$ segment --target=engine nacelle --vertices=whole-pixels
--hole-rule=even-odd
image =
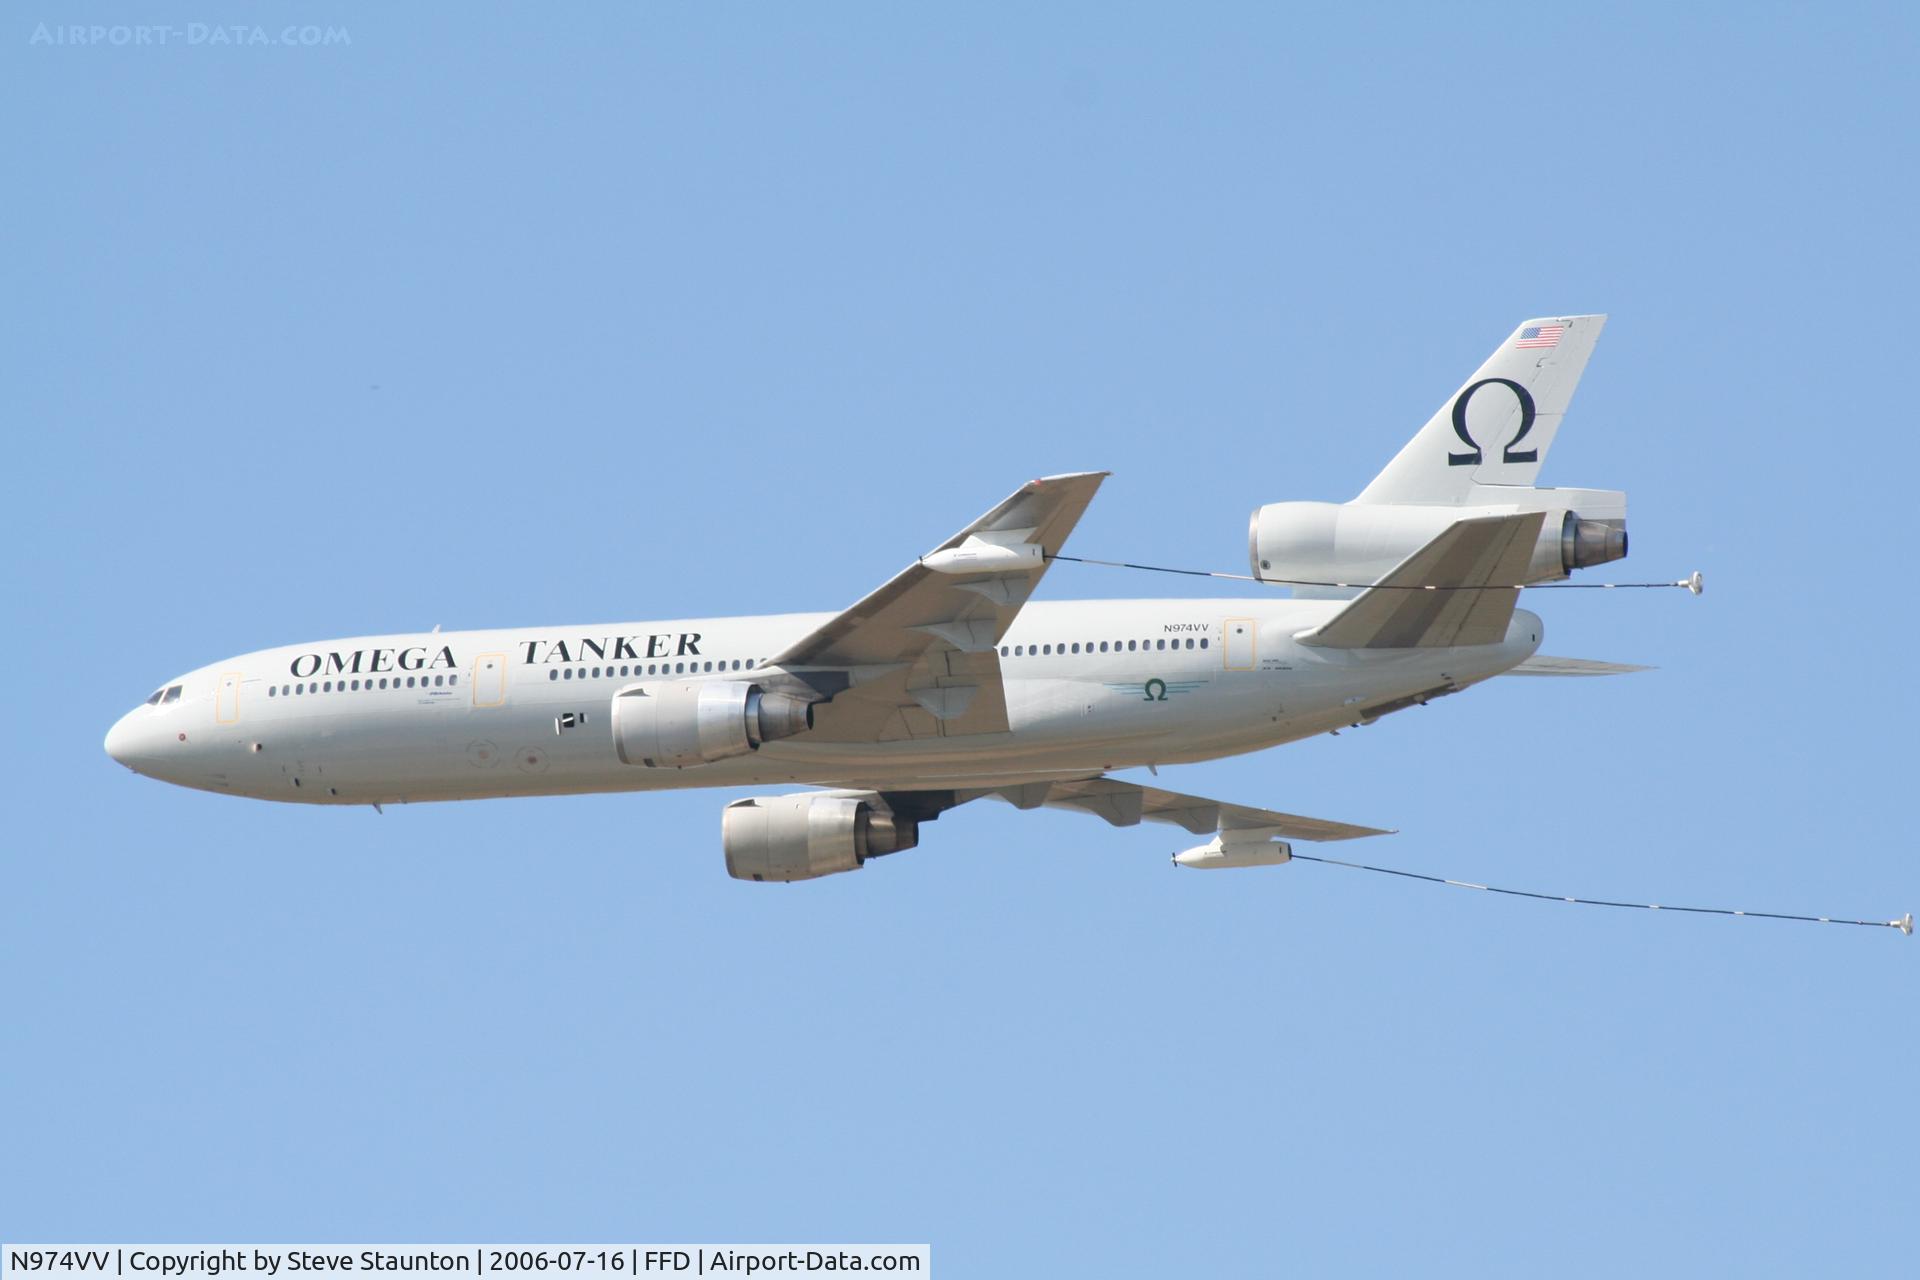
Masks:
[[[1440,506],[1354,503],[1292,502],[1266,505],[1254,511],[1248,536],[1253,575],[1262,579],[1361,586],[1372,583],[1460,519],[1542,509],[1546,514],[1524,581],[1533,582],[1563,578],[1574,570],[1618,560],[1627,554],[1625,495],[1606,491],[1516,489],[1516,503],[1497,506]]]
[[[653,768],[681,768],[748,754],[765,742],[792,736],[812,727],[812,704],[820,699],[764,690],[759,684],[736,681],[675,681],[662,684],[636,685],[622,690],[612,698],[611,727],[618,757],[623,763]]]
[[[772,797],[755,797],[730,803],[723,812],[723,843],[728,874],[741,880],[791,882],[859,869],[867,859],[914,847],[918,841],[918,822],[898,818],[876,802],[877,797],[812,793]]]

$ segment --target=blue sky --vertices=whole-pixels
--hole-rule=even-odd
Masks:
[[[1166,866],[1177,833],[983,804],[944,816],[914,853],[802,887],[743,886],[722,872],[716,791],[331,811],[190,794],[126,774],[99,749],[107,725],[167,676],[249,648],[350,633],[841,607],[1034,474],[1112,469],[1071,551],[1240,570],[1247,512],[1265,501],[1350,497],[1521,317],[1595,310],[1613,315],[1544,478],[1632,493],[1633,579],[1706,571],[1710,593],[1543,594],[1549,652],[1658,665],[1618,681],[1503,681],[1355,733],[1162,774],[1183,790],[1402,830],[1366,854],[1411,869],[1567,893],[1889,918],[1920,904],[1911,848],[1911,396],[1916,18],[1903,6],[1331,7],[603,5],[562,14],[531,6],[61,5],[10,5],[0,35],[8,197],[0,206],[12,725],[0,914],[0,1239],[236,1240],[929,1240],[940,1275],[1828,1271],[1883,1264],[1911,1244],[1915,946],[1892,933],[1547,907],[1309,866],[1204,876]],[[38,22],[334,24],[351,38],[331,47],[36,45]],[[1210,586],[1061,565],[1046,595],[1208,594]]]

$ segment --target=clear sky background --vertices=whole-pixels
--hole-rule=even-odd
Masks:
[[[1554,892],[1887,918],[1920,905],[1912,838],[1913,353],[1917,23],[1910,6],[1117,6],[8,4],[0,31],[8,706],[0,928],[0,1238],[19,1240],[929,1240],[941,1276],[1814,1272],[1894,1265],[1913,1245],[1917,944],[1893,933],[1530,904],[1310,865],[1203,876],[1167,866],[1183,832],[982,803],[942,817],[915,852],[799,887],[736,884],[722,870],[718,791],[335,810],[215,798],[131,776],[100,750],[111,722],[173,674],[247,649],[343,634],[843,607],[1035,474],[1112,469],[1070,551],[1243,571],[1247,513],[1269,500],[1350,497],[1522,317],[1612,314],[1544,479],[1632,493],[1632,580],[1706,571],[1709,593],[1540,593],[1549,652],[1659,666],[1615,681],[1506,681],[1339,736],[1162,774],[1176,788],[1403,831],[1364,853],[1412,869]],[[189,23],[342,26],[351,44],[312,48],[186,44]],[[1045,596],[1208,595],[1209,584],[1061,565]],[[80,21],[172,25],[168,47],[34,44],[35,26]]]

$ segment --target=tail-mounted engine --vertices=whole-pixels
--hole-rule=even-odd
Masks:
[[[1574,571],[1622,559],[1628,550],[1624,493],[1570,489],[1514,489],[1515,502],[1497,507],[1305,502],[1274,503],[1255,510],[1249,527],[1250,555],[1253,575],[1264,580],[1359,587],[1370,585],[1459,520],[1479,516],[1541,510],[1548,511],[1530,561],[1525,582],[1562,579]]]
[[[918,841],[918,821],[891,814],[873,795],[807,794],[751,798],[730,803],[723,812],[723,842],[728,873],[739,880],[790,882],[858,869],[870,858],[914,847]]]
[[[757,684],[737,681],[676,681],[663,684],[637,685],[620,691],[612,700],[611,723],[617,754],[622,763],[652,768],[682,768],[749,754],[763,743],[789,737],[811,728],[817,695],[770,691]]]

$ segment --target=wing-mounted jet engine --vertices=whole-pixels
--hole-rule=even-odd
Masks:
[[[810,792],[792,795],[750,798],[730,803],[723,812],[722,839],[728,873],[738,880],[791,882],[859,869],[870,858],[912,848],[918,843],[918,819],[896,815],[877,793]]]
[[[793,736],[812,728],[815,704],[825,700],[820,694],[770,690],[759,683],[730,680],[681,680],[662,683],[638,684],[620,690],[612,699],[611,730],[619,760],[626,764],[652,768],[684,768],[748,754],[767,742]]]
[[[1529,583],[1565,578],[1576,570],[1615,561],[1628,554],[1625,492],[1534,487],[1536,479],[1606,318],[1594,315],[1529,320],[1522,324],[1439,410],[1361,494],[1348,503],[1292,502],[1265,505],[1254,512],[1249,533],[1251,572],[1264,580],[1309,584],[1296,589],[1302,595],[1346,595],[1377,580],[1461,519],[1539,512],[1545,514],[1521,580]]]

